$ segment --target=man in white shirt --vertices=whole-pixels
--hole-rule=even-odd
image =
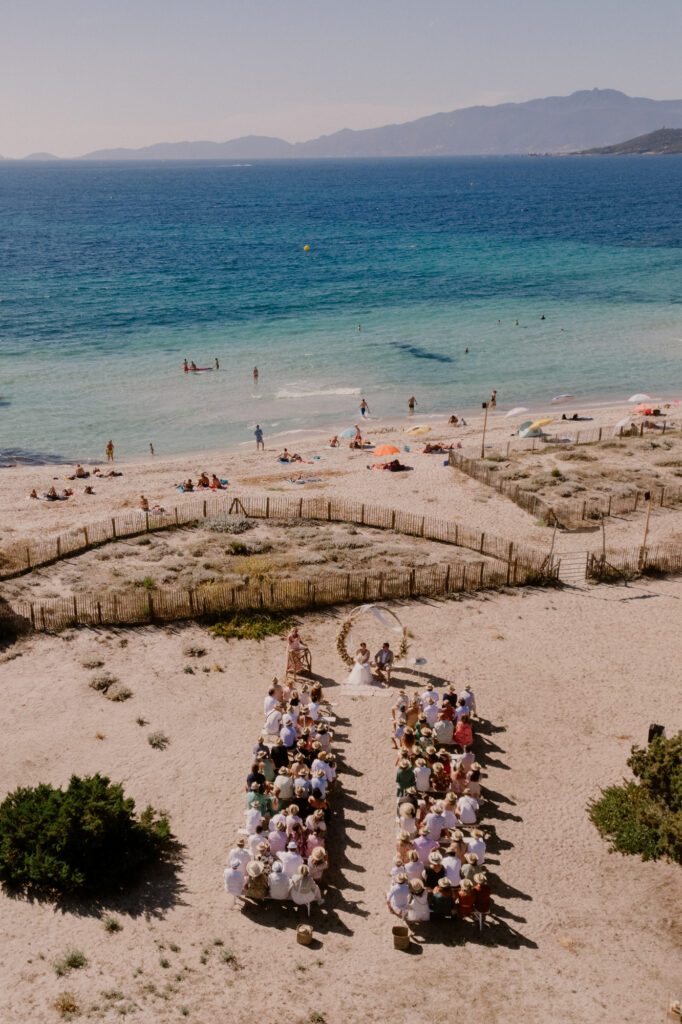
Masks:
[[[245,811],[245,826],[248,833],[253,835],[256,831],[256,828],[262,823],[263,817],[258,805],[253,805]]]
[[[280,900],[284,900],[289,897],[290,879],[283,869],[283,864],[277,860],[273,862],[268,881],[270,898]]]
[[[441,834],[446,825],[446,820],[443,814],[443,806],[441,802],[436,802],[424,819],[424,826],[427,830],[428,836],[431,840],[440,841]]]
[[[270,687],[267,695],[264,699],[264,713],[266,720],[270,711],[277,707],[278,701],[275,695],[274,687]]]
[[[461,878],[460,876],[461,866],[460,860],[456,855],[454,850],[451,846],[447,851],[441,862],[447,877],[453,886],[459,886]]]
[[[453,744],[453,735],[454,731],[452,721],[445,719],[438,719],[433,726],[433,735],[436,742],[439,746],[448,746]]]
[[[292,800],[294,795],[294,789],[293,780],[287,768],[281,768],[273,783],[273,792],[280,802],[280,806],[282,801],[285,803]]]
[[[439,712],[439,708],[434,699],[432,698],[428,698],[425,705],[424,712],[428,726],[432,729],[438,718]]]
[[[275,735],[279,733],[282,725],[282,713],[276,705],[267,713],[264,728],[265,732],[271,735]]]
[[[427,792],[430,788],[431,774],[431,770],[423,758],[418,758],[414,768],[415,786],[418,792],[423,793]]]
[[[386,900],[390,910],[399,917],[404,917],[409,903],[410,895],[410,888],[405,874],[401,873],[396,876],[395,881],[388,891],[386,896]]]
[[[282,864],[283,870],[288,879],[292,879],[297,873],[299,868],[303,863],[303,858],[297,852],[295,842],[290,842],[285,850],[277,854],[277,858]]]
[[[458,799],[456,811],[458,817],[461,824],[466,825],[475,825],[477,821],[477,813],[479,809],[479,803],[470,794],[466,793]]]
[[[239,864],[237,869],[241,872],[243,876],[246,865],[251,858],[245,847],[245,839],[239,839],[233,849],[228,853],[227,860],[228,865],[231,865],[235,860]]]
[[[467,684],[464,689],[460,694],[460,699],[463,699],[469,709],[469,713],[472,715],[476,714],[476,703],[474,694],[470,686]]]
[[[324,751],[320,751],[310,767],[313,772],[320,770],[324,772],[328,783],[332,783],[336,776],[336,774],[332,766],[327,762],[327,755]]]
[[[240,897],[243,891],[245,879],[240,868],[240,862],[235,858],[223,872],[224,885],[226,892],[234,897]]]
[[[483,833],[478,829],[473,829],[471,837],[465,839],[469,853],[475,854],[478,857],[477,864],[480,868],[485,862],[486,843],[483,838]]]
[[[438,705],[438,695],[431,683],[428,683],[425,690],[420,696],[420,700],[423,710],[425,710],[428,700],[433,699]]]

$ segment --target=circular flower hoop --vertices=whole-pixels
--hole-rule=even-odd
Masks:
[[[337,636],[336,647],[340,658],[348,668],[352,669],[355,663],[354,659],[348,650],[347,642],[352,629],[359,615],[375,607],[374,605],[364,605],[354,609],[343,622]],[[401,630],[401,640],[398,650],[395,655],[395,662],[404,660],[407,655],[409,647],[407,636],[407,628],[403,626],[396,614],[387,608],[382,608],[382,613],[392,615]]]

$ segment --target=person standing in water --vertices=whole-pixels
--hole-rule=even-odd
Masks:
[[[149,449],[151,457],[154,457],[154,450],[153,443],[150,442],[149,445]]]
[[[257,450],[261,449],[264,450],[264,445],[263,432],[258,423],[254,431],[254,435],[256,439],[257,446]]]
[[[215,370],[219,370],[220,368],[220,366],[218,358],[216,356],[215,361]]]
[[[410,413],[414,413],[415,405],[417,404],[415,396],[411,396],[408,400],[408,408]]]
[[[491,394],[489,405],[490,408],[495,408],[496,406],[496,399],[497,391],[493,390]]]
[[[361,414],[363,418],[370,413],[369,407],[365,399],[363,398],[360,404],[360,408]]]
[[[113,441],[109,440],[106,447],[106,458],[107,462],[114,462],[114,448]]]
[[[183,362],[183,368],[184,372],[188,372],[189,370],[189,365],[187,359],[185,358]]]
[[[254,382],[255,383],[258,381],[259,373],[257,366],[254,366],[253,372],[253,376]]]

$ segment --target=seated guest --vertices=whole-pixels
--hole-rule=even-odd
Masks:
[[[419,879],[414,879],[409,882],[410,896],[406,917],[409,922],[429,921],[430,917],[430,910],[428,900],[428,894],[424,883]]]
[[[248,863],[246,868],[247,876],[246,894],[251,899],[260,902],[267,898],[269,894],[268,877],[262,864],[256,860],[253,860]]]
[[[290,879],[284,871],[282,864],[278,859],[273,864],[268,879],[268,885],[269,895],[271,899],[284,900],[289,897],[290,885]]]
[[[406,915],[411,893],[405,872],[397,875],[394,882],[391,886],[386,895],[386,901],[389,908],[390,912],[402,918]]]
[[[458,799],[456,809],[456,814],[461,824],[466,825],[477,825],[477,813],[479,809],[479,802],[472,797],[467,789],[462,796]]]
[[[424,867],[416,850],[411,849],[408,854],[404,866],[405,873],[409,881],[416,879],[423,880],[424,871]]]
[[[441,711],[438,718],[433,726],[433,737],[436,743],[440,746],[451,746],[453,742],[453,721]]]
[[[429,856],[424,872],[424,883],[427,890],[431,893],[438,884],[441,878],[448,877],[442,863],[442,858],[439,850],[433,850]]]
[[[315,880],[311,876],[307,864],[301,864],[296,874],[291,880],[290,893],[290,897],[295,904],[300,905],[309,905],[314,902],[322,903],[323,901],[319,888]]]
[[[246,843],[244,839],[240,838],[236,843],[235,847],[230,850],[227,859],[228,864],[236,860],[239,866],[239,869],[243,875],[246,865],[250,859],[250,855],[245,848]]]
[[[245,878],[242,872],[239,859],[233,859],[223,873],[224,886],[227,893],[236,898],[241,896],[244,889],[245,882]]]
[[[468,683],[460,694],[461,699],[463,700],[469,711],[470,716],[476,714],[476,703],[474,694]]]
[[[472,830],[471,837],[465,840],[470,853],[475,854],[478,858],[477,862],[480,868],[485,862],[486,845],[483,832],[477,828]]]
[[[317,846],[312,852],[308,859],[308,865],[311,877],[319,884],[322,880],[324,873],[328,866],[328,860],[326,851],[323,846]]]
[[[447,848],[446,853],[441,862],[447,876],[452,886],[459,886],[461,878],[461,862],[459,858],[456,854],[456,849],[453,844]]]
[[[464,863],[461,868],[461,877],[472,880],[479,871],[477,854],[472,853],[465,854]]]
[[[283,866],[283,870],[290,879],[294,877],[303,863],[303,857],[297,852],[296,842],[288,842],[287,849],[276,855]]]
[[[475,908],[476,895],[474,889],[474,883],[469,879],[465,878],[461,881],[457,896],[457,909],[460,917],[470,916],[473,912]]]
[[[452,888],[449,880],[446,876],[440,878],[434,890],[431,895],[431,910],[434,915],[440,917],[451,917],[455,905]]]
[[[481,789],[480,778],[481,766],[476,761],[471,767],[471,771],[467,772],[467,777],[470,794],[476,799],[480,801],[481,795]]]
[[[473,744],[473,733],[468,713],[464,713],[461,717],[455,729],[454,738],[454,742],[464,750],[468,749]]]
[[[474,892],[475,896],[474,909],[483,915],[487,915],[490,911],[491,905],[491,892],[486,875],[483,871],[474,876]]]
[[[270,848],[271,852],[276,855],[285,850],[288,842],[285,822],[281,820],[276,823],[274,830],[268,832]]]
[[[398,766],[398,771],[396,776],[397,792],[398,797],[402,796],[408,788],[415,786],[415,775],[408,759],[400,759]]]

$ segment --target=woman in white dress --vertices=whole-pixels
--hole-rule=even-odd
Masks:
[[[371,656],[365,642],[362,642],[355,654],[355,664],[347,679],[347,684],[354,685],[372,685],[374,681],[371,666],[370,667]]]

